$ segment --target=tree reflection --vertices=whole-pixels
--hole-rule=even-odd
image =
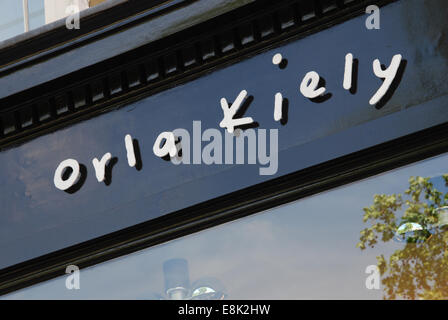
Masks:
[[[385,299],[448,299],[448,241],[447,222],[448,208],[442,208],[448,205],[448,174],[436,178],[410,177],[409,182],[409,188],[402,194],[382,195],[375,195],[373,204],[369,207],[364,208],[363,222],[371,225],[360,232],[360,242],[356,245],[362,250],[374,247],[381,242],[385,243],[395,239],[403,242],[402,248],[396,250],[387,258],[382,254],[377,257]]]

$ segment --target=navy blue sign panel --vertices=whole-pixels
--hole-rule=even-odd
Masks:
[[[5,267],[115,231],[168,214],[172,212],[222,195],[448,121],[447,43],[446,6],[439,7],[436,0],[429,7],[421,1],[398,1],[381,9],[381,30],[368,30],[365,23],[367,14],[327,30],[270,50],[187,83],[146,98],[117,110],[44,136],[0,154],[0,201],[0,269]],[[239,116],[252,118],[255,123],[250,128],[258,142],[264,137],[259,133],[266,129],[267,153],[259,152],[263,144],[257,143],[255,163],[250,163],[247,153],[242,164],[237,164],[236,153],[230,154],[225,149],[225,128],[219,127],[223,117],[222,103],[226,101],[229,107],[244,89],[247,93]],[[183,128],[190,136],[181,140],[183,147],[190,145],[190,164],[175,165],[154,155],[153,146],[159,134]],[[384,82],[373,73],[373,61],[377,59],[388,68],[394,55],[403,56],[395,80],[382,103],[373,106],[368,103]],[[75,159],[80,165],[81,179],[76,188],[67,192],[59,190],[54,183],[55,169],[65,159]],[[311,70],[318,73],[326,90],[325,95],[315,99],[308,99],[299,91],[302,80]],[[222,139],[221,157],[223,164],[206,164],[202,155],[212,140]],[[106,181],[98,182],[92,161],[107,153],[111,154]],[[348,52],[354,57],[352,90],[343,89],[345,61]],[[133,137],[138,163],[133,167],[129,166],[124,137],[128,134]],[[260,158],[274,150],[273,131],[278,134],[278,161],[263,164]],[[275,95],[281,93],[283,100],[281,122],[274,119]],[[206,136],[207,128],[221,132],[213,138]],[[279,52],[284,60],[278,65],[273,63],[273,58]],[[260,168],[273,169],[263,175]],[[182,156],[189,156],[186,147]]]

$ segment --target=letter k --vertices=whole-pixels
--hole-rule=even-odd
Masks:
[[[242,103],[247,95],[247,90],[242,90],[230,108],[226,99],[224,98],[221,99],[221,107],[223,111],[224,115],[223,119],[220,123],[220,128],[227,128],[229,133],[234,133],[234,128],[240,126],[248,124],[253,123],[253,118],[249,117],[234,119],[233,118],[239,109]]]

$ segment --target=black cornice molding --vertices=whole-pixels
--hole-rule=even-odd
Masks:
[[[381,6],[397,0],[275,0],[258,0],[255,2],[175,34],[48,82],[39,84],[28,90],[0,99],[0,149],[10,147],[46,133],[124,105],[198,77],[212,70],[238,61],[246,57],[286,42],[300,38],[332,26],[364,13],[366,6],[373,3]]]

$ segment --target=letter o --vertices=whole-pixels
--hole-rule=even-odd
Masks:
[[[54,183],[56,187],[57,188],[63,191],[67,190],[71,187],[79,180],[80,176],[80,166],[78,162],[76,160],[72,159],[69,159],[62,161],[57,168],[54,175]],[[67,180],[63,180],[62,177],[64,170],[70,167],[73,171],[70,176]]]

